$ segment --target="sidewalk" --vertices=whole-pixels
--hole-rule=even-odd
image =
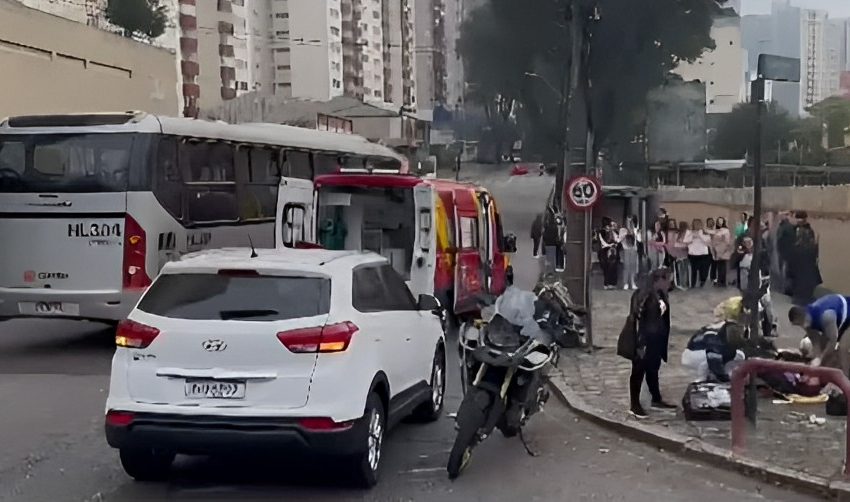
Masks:
[[[627,314],[630,291],[612,291],[594,290],[594,345],[600,347],[591,354],[583,350],[564,350],[559,365],[560,373],[552,377],[557,392],[574,408],[597,421],[668,448],[676,447],[729,464],[810,488],[830,488],[830,480],[840,480],[844,457],[845,421],[844,417],[827,417],[824,405],[774,405],[769,398],[759,400],[757,427],[748,429],[746,458],[731,457],[730,422],[686,422],[680,409],[675,411],[650,410],[650,419],[637,421],[627,413],[629,403],[628,384],[631,362],[616,356],[616,340]],[[661,368],[661,388],[666,400],[679,404],[692,377],[680,364],[680,356],[689,338],[695,330],[713,321],[714,306],[736,293],[734,289],[706,289],[671,293],[672,325],[668,363]],[[773,302],[780,323],[778,348],[797,348],[802,334],[788,323],[786,314],[790,305],[786,297],[774,295]],[[813,414],[827,419],[824,425],[811,424],[808,417]],[[644,385],[644,402],[648,404],[649,397]],[[839,491],[839,486],[833,482],[831,492]]]

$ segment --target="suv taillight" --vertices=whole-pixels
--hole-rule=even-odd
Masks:
[[[147,348],[159,334],[161,332],[156,328],[149,326],[130,320],[123,320],[118,325],[115,338],[116,346],[130,348]]]
[[[310,328],[296,329],[278,333],[277,337],[280,341],[291,353],[328,353],[345,351],[348,347],[353,336],[359,329],[354,323],[348,321],[340,323]]]
[[[143,289],[147,287],[151,284],[151,280],[146,271],[146,236],[144,230],[129,214],[125,216],[124,235],[123,280],[123,285],[124,289]]]

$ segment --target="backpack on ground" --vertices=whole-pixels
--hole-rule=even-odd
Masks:
[[[730,387],[728,383],[696,382],[689,384],[682,399],[682,406],[686,420],[691,421],[720,421],[731,420],[731,406]]]

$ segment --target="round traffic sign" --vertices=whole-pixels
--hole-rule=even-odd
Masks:
[[[597,178],[585,175],[581,175],[573,177],[569,180],[565,188],[568,202],[570,207],[574,210],[579,211],[587,211],[594,207],[599,201],[602,195],[602,188]]]

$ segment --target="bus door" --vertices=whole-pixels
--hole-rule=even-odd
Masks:
[[[315,206],[313,183],[309,180],[294,178],[282,177],[278,194],[275,237],[276,248],[293,248],[302,243],[315,243],[314,210]]]
[[[410,274],[410,288],[414,295],[426,294],[433,295],[435,287],[437,233],[435,208],[436,204],[436,192],[432,186],[424,183],[413,188],[416,219],[415,228],[413,257]]]
[[[473,312],[478,308],[476,296],[485,291],[484,287],[480,249],[479,213],[474,191],[466,188],[455,190],[456,251],[455,274],[455,313]]]

